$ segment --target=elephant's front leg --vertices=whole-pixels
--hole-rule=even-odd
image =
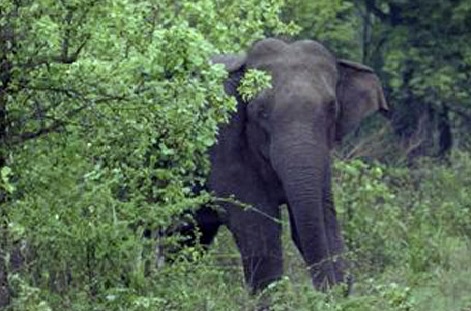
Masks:
[[[222,204],[226,212],[222,217],[235,239],[241,255],[246,283],[254,293],[260,291],[270,283],[281,278],[283,271],[280,212],[277,199],[273,197],[273,187],[269,186],[257,173],[257,171],[243,164],[237,165],[238,162],[234,161],[229,165],[214,166],[210,179],[210,188],[219,197],[225,198],[232,197],[243,204],[226,202]]]
[[[242,262],[244,269],[244,274],[246,282],[254,293],[260,291],[272,282],[281,278],[283,271],[283,259],[282,254],[281,231],[280,214],[278,206],[274,205],[265,205],[255,204],[250,209],[244,210],[239,207],[229,207],[229,227],[235,239],[241,254]]]

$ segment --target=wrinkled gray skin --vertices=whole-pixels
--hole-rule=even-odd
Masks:
[[[289,44],[275,39],[266,39],[256,43],[245,56],[218,56],[212,61],[224,64],[229,73],[229,77],[225,84],[226,92],[238,100],[237,112],[233,115],[230,123],[221,128],[217,144],[211,150],[211,171],[208,186],[217,196],[226,197],[233,195],[237,200],[252,205],[254,209],[245,210],[238,206],[227,203],[221,204],[225,212],[218,217],[215,212],[204,208],[196,214],[202,235],[201,242],[209,245],[220,224],[225,224],[233,234],[241,254],[246,282],[255,293],[282,276],[283,262],[281,238],[280,205],[287,204],[293,240],[309,268],[314,286],[322,291],[334,284],[345,281],[346,264],[341,255],[344,250],[344,245],[334,208],[331,189],[331,168],[330,151],[336,141],[355,128],[364,117],[378,110],[387,109],[379,80],[370,68],[354,63],[337,59],[318,42],[306,40]],[[269,72],[272,76],[272,89],[266,90],[248,103],[244,103],[236,90],[245,70],[255,68]]]

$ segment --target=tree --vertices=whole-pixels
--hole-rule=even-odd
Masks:
[[[452,127],[458,128],[458,133],[463,131],[463,124],[468,123],[471,115],[470,96],[467,85],[469,81],[470,61],[469,55],[471,51],[466,43],[469,39],[471,8],[469,1],[434,1],[425,3],[414,1],[367,0],[355,2],[363,17],[363,24],[368,33],[364,42],[366,53],[365,61],[381,71],[383,79],[389,88],[390,100],[394,109],[391,118],[396,134],[408,142],[410,155],[444,155],[450,150],[453,143]]]
[[[340,0],[330,1],[326,0],[314,1],[292,0],[287,0],[286,7],[283,12],[283,16],[285,20],[293,21],[302,28],[295,38],[302,39],[311,39],[320,41],[327,46],[338,55],[347,58],[359,61],[361,60],[360,31],[358,31],[361,25],[360,21],[357,16],[354,5],[348,1]]]
[[[205,151],[214,142],[218,124],[227,120],[229,113],[235,109],[234,102],[226,97],[221,83],[225,76],[223,68],[209,64],[210,55],[221,52],[237,52],[268,31],[274,33],[292,32],[295,28],[279,21],[282,0],[242,1],[182,1],[84,0],[66,1],[0,0],[0,197],[1,223],[0,260],[0,305],[6,306],[13,297],[13,305],[23,309],[49,305],[63,301],[86,305],[106,301],[105,297],[118,288],[125,288],[124,295],[152,288],[152,279],[156,274],[153,252],[155,241],[142,239],[144,229],[168,225],[174,216],[208,199],[207,194],[194,195],[191,188],[201,182],[208,167]]]

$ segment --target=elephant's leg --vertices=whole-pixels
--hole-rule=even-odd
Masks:
[[[205,206],[195,212],[194,219],[200,233],[199,239],[199,243],[207,248],[211,244],[219,229],[222,224],[222,222],[219,216],[217,211],[209,207]]]
[[[267,176],[260,174],[260,163],[255,164],[251,155],[241,156],[245,153],[237,146],[236,153],[237,157],[226,162],[218,163],[221,155],[217,153],[213,154],[213,162],[211,174],[208,183],[208,189],[221,198],[234,198],[236,202],[229,202],[233,199],[220,201],[222,209],[221,218],[232,234],[240,251],[246,283],[253,293],[258,292],[272,282],[281,278],[283,273],[283,266],[280,212],[279,206],[281,189],[277,189],[278,184],[267,182]]]
[[[244,271],[245,280],[254,293],[260,291],[272,282],[281,278],[283,271],[283,265],[280,216],[278,207],[274,205],[268,209],[259,205],[260,211],[254,210],[242,210],[241,208],[231,207],[229,214],[229,228],[234,236],[241,254]]]
[[[206,248],[211,244],[218,231],[218,230],[222,223],[218,214],[215,210],[207,206],[203,206],[194,212],[189,212],[183,216],[189,219],[183,225],[178,227],[175,231],[179,233],[183,238],[180,244],[185,247],[191,247],[199,243]]]

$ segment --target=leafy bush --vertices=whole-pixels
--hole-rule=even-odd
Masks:
[[[1,210],[0,277],[7,275],[13,300],[10,306],[13,310],[66,308],[74,310],[159,308],[169,302],[168,298],[157,296],[163,272],[155,266],[157,240],[143,238],[145,229],[157,231],[170,225],[176,216],[209,200],[206,193],[195,194],[192,189],[201,186],[208,169],[207,148],[215,142],[218,124],[226,122],[236,103],[224,93],[222,82],[226,75],[221,65],[210,65],[211,55],[222,52],[239,52],[268,31],[278,34],[293,32],[297,27],[279,20],[282,0],[244,1],[136,1],[122,0],[98,1],[27,1],[0,1],[0,61],[2,68],[0,107],[2,112],[0,146],[0,206]],[[179,280],[184,273],[178,273],[183,265],[175,265],[174,277]],[[184,299],[175,294],[177,303]]]
[[[214,53],[238,52],[266,34],[291,34],[300,29],[287,20],[293,19],[303,26],[302,37],[319,37],[343,54],[359,60],[355,7],[349,1],[286,1],[290,6],[286,11],[283,0],[246,0],[148,1],[108,0],[104,1],[0,0],[0,203],[0,301],[7,280],[12,300],[7,310],[253,310],[270,302],[274,310],[456,310],[471,306],[469,239],[471,233],[470,194],[471,159],[468,153],[454,153],[448,166],[426,159],[415,169],[391,167],[357,160],[336,162],[334,187],[339,217],[343,224],[353,274],[357,280],[352,297],[345,299],[340,288],[326,294],[314,292],[285,229],[286,266],[290,276],[271,286],[259,296],[251,297],[244,288],[237,250],[227,230],[221,233],[209,253],[203,256],[198,247],[182,250],[171,265],[156,265],[159,239],[144,239],[144,231],[168,227],[182,211],[198,206],[210,198],[206,193],[195,194],[192,190],[202,184],[208,169],[206,150],[215,141],[218,124],[226,121],[236,104],[224,94],[221,82],[226,74],[221,66],[212,66],[208,61]],[[264,76],[253,74],[254,85],[268,86]],[[450,80],[432,80],[432,85],[443,81],[448,95]],[[419,80],[415,80],[415,90],[424,91]],[[404,60],[401,56],[388,71]]]

